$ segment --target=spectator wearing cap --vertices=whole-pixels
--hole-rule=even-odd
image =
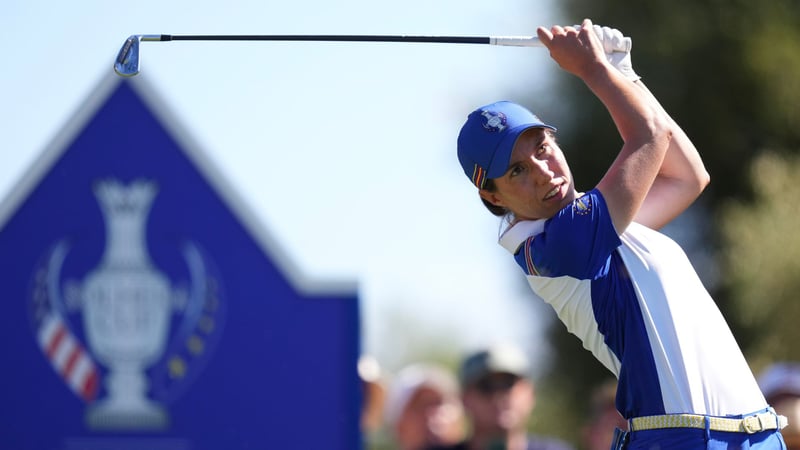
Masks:
[[[423,450],[436,446],[453,444],[463,439],[465,430],[465,419],[459,396],[458,382],[454,374],[442,367],[428,363],[416,363],[402,368],[390,382],[386,403],[385,416],[386,424],[399,450]]]
[[[774,409],[776,413],[786,417],[789,423],[781,431],[788,450],[800,450],[800,363],[794,362],[778,362],[771,365],[764,370],[758,380],[759,385],[766,400]]]
[[[607,450],[611,447],[616,429],[627,430],[628,426],[626,421],[616,408],[616,400],[617,382],[616,378],[610,378],[594,387],[590,398],[586,420],[581,429],[581,441],[583,450]]]
[[[530,434],[527,429],[527,424],[535,405],[535,391],[533,382],[530,378],[530,364],[526,355],[517,347],[506,344],[501,344],[470,354],[463,360],[459,373],[462,391],[462,401],[471,425],[471,433],[467,439],[453,446],[438,447],[437,450],[573,450],[570,445],[560,440]]]

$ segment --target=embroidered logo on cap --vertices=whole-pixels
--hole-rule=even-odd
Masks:
[[[485,110],[483,110],[481,114],[486,120],[483,124],[484,128],[491,132],[502,132],[507,126],[507,118],[505,114],[501,112],[497,112]]]

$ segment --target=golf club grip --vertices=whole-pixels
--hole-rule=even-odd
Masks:
[[[543,45],[536,36],[499,36],[495,37],[475,36],[429,36],[407,35],[173,35],[163,34],[143,37],[142,41],[176,41],[180,40],[189,41],[320,41],[343,42],[402,42],[435,43],[480,44],[511,46],[517,46],[538,47]]]
[[[494,37],[490,37],[490,45],[513,46],[538,47],[544,47],[544,45],[537,36],[498,36]]]

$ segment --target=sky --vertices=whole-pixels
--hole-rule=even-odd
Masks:
[[[499,340],[514,340],[537,358],[546,358],[546,347],[540,339],[542,306],[533,304],[520,270],[496,241],[500,222],[485,210],[457,162],[454,141],[467,114],[480,105],[503,99],[519,100],[547,90],[558,70],[544,49],[453,44],[204,42],[141,43],[141,77],[146,79],[248,207],[305,273],[312,277],[355,280],[359,286],[362,316],[362,348],[391,370],[416,358],[409,348],[444,346],[458,353]],[[503,36],[535,34],[536,26],[559,23],[559,13],[549,0],[509,0],[502,2],[467,0],[406,0],[401,2],[296,0],[289,2],[261,1],[138,1],[134,2],[7,0],[0,3],[0,116],[0,198],[4,200],[93,90],[112,73],[112,63],[124,40],[131,34],[390,34]]]

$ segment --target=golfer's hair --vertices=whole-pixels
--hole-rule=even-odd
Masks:
[[[481,197],[481,200],[487,209],[494,215],[499,217],[503,217],[509,215],[510,211],[503,207],[495,205]],[[497,188],[495,183],[493,179],[486,179],[484,182],[484,189],[490,192],[495,192]]]

